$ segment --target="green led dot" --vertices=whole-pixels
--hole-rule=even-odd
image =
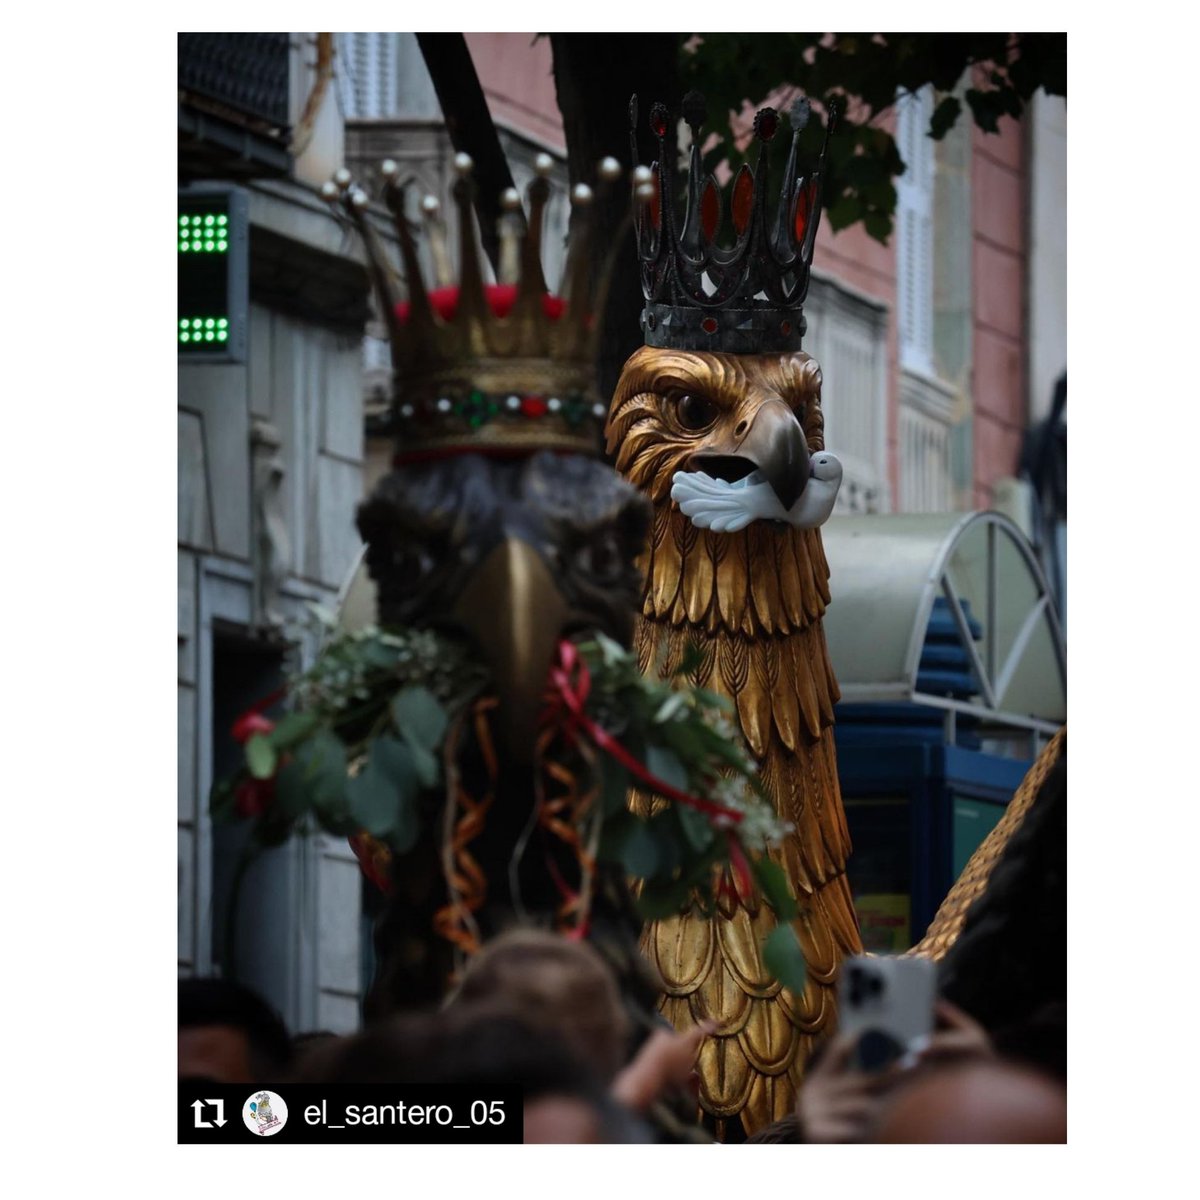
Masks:
[[[209,331],[205,333],[204,337],[206,341],[211,341],[215,339],[215,333]]]
[[[211,214],[204,217],[204,224],[210,226],[214,223],[214,218]]]
[[[210,241],[206,241],[204,247],[205,250],[211,252],[214,248],[214,242]]]
[[[188,242],[179,242],[179,250],[182,252],[186,252],[189,248]]]
[[[217,251],[223,252],[227,250],[227,242],[223,241],[219,241],[217,244]]]
[[[223,225],[227,224],[227,216],[224,214],[219,214],[216,219],[218,224]]]
[[[194,328],[201,328],[203,325],[203,319],[199,318],[193,318],[192,324]]]
[[[191,248],[193,251],[197,251],[201,249],[201,241],[193,241],[191,244]]]
[[[179,224],[184,225],[188,224],[188,217],[185,215],[181,215],[179,218]]]
[[[180,335],[180,341],[186,343],[190,341],[190,335],[186,332],[182,332]]]
[[[227,327],[228,323],[228,319],[224,318],[218,318],[217,321],[217,325],[219,328],[223,328]]]
[[[213,328],[215,325],[215,320],[212,318],[208,318],[204,323],[206,328]]]
[[[219,330],[216,336],[217,340],[223,342],[227,340],[228,334],[226,330]]]
[[[185,318],[179,321],[180,327],[186,329],[189,323],[187,319]]]

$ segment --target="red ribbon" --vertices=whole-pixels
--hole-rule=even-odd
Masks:
[[[595,745],[616,760],[646,787],[668,799],[684,804],[707,814],[724,816],[736,824],[742,820],[743,814],[739,811],[681,791],[655,775],[614,738],[592,720],[584,710],[591,684],[590,673],[575,644],[565,640],[560,642],[558,662],[551,668],[550,677],[560,699],[570,713],[570,725],[582,728]]]
[[[743,901],[747,901],[753,894],[752,876],[750,866],[742,847],[730,833],[727,838],[730,862],[734,876],[736,891]]]

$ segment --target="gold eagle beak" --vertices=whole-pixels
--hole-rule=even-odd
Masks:
[[[531,762],[550,666],[569,608],[544,561],[527,542],[509,537],[494,548],[473,575],[454,607],[453,616],[475,639],[492,672],[499,702],[498,720],[501,736],[514,762]]]
[[[707,446],[703,451],[692,456],[690,468],[726,476],[726,472],[716,465],[722,459],[738,459],[751,468],[734,473],[734,479],[744,476],[754,469],[759,470],[786,510],[790,510],[799,498],[808,482],[810,470],[809,451],[804,430],[789,405],[776,397],[762,403],[749,425],[740,436]]]

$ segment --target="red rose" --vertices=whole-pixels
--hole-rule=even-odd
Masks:
[[[241,715],[232,726],[231,732],[233,737],[240,745],[248,741],[250,737],[256,734],[268,734],[274,729],[275,723],[258,711],[251,710]]]
[[[262,780],[250,778],[240,783],[235,792],[235,808],[240,817],[251,818],[263,815],[275,800],[275,778]]]

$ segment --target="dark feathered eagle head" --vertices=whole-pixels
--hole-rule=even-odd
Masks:
[[[650,516],[645,501],[607,466],[593,458],[547,451],[516,459],[497,459],[471,454],[402,467],[386,476],[359,510],[356,524],[367,546],[367,566],[378,590],[379,620],[382,625],[430,628],[472,639],[490,667],[500,700],[501,724],[512,752],[521,757],[530,747],[554,649],[561,638],[601,631],[627,645],[642,583],[634,561],[643,548]]]

